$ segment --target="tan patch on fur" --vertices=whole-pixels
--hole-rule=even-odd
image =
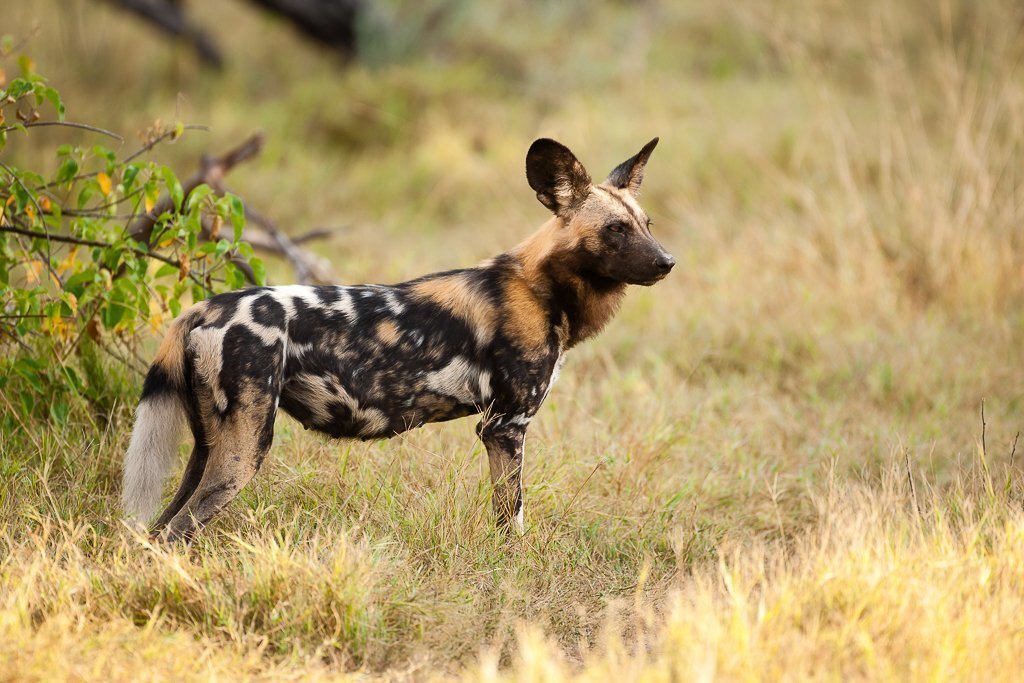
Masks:
[[[387,320],[379,323],[376,327],[376,334],[379,339],[386,344],[391,345],[397,342],[400,336],[400,331],[398,325],[393,321]]]
[[[200,314],[205,306],[200,303],[175,321],[159,347],[152,364],[161,366],[174,383],[181,386],[184,380],[184,361],[185,339],[188,332],[188,327],[195,317]]]
[[[514,303],[509,304],[504,325],[528,348],[544,342],[539,338],[542,330],[545,340],[549,323],[542,301],[549,295],[552,275],[561,283],[575,289],[581,305],[577,329],[569,331],[564,322],[557,331],[564,346],[573,345],[596,334],[618,310],[625,288],[625,284],[604,292],[596,292],[564,262],[581,244],[598,251],[599,245],[593,244],[609,218],[630,219],[620,204],[617,208],[612,198],[595,193],[568,222],[558,217],[552,218],[530,237],[510,252],[522,265],[522,280],[512,281],[508,287],[510,300],[514,297]],[[531,305],[531,296],[536,303]]]
[[[518,258],[523,267],[525,277],[530,281],[539,282],[541,277],[539,271],[545,262],[555,254],[571,249],[575,244],[572,232],[560,217],[552,217],[533,234],[517,246],[512,249],[510,253]]]
[[[497,309],[483,294],[473,288],[464,276],[458,274],[425,280],[414,285],[410,288],[412,295],[422,300],[429,300],[467,322],[473,330],[479,344],[487,344],[493,337],[497,319]]]
[[[505,294],[503,330],[508,337],[524,349],[532,349],[542,347],[547,341],[550,323],[547,312],[540,298],[531,288],[526,279],[514,276],[505,283]]]

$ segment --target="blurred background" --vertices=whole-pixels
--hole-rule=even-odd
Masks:
[[[156,150],[156,158],[187,173],[202,153],[223,151],[257,130],[268,140],[262,156],[233,170],[226,185],[293,235],[318,227],[332,227],[331,238],[313,245],[340,283],[397,281],[435,270],[471,264],[516,244],[547,216],[524,181],[523,158],[532,139],[550,135],[568,144],[598,178],[656,134],[662,140],[649,167],[642,200],[655,222],[655,232],[681,263],[665,284],[633,292],[605,340],[587,346],[582,364],[634,390],[673,424],[709,404],[733,425],[748,418],[772,439],[747,454],[770,471],[836,456],[860,465],[886,456],[894,434],[953,456],[976,427],[976,409],[982,396],[1005,398],[989,410],[1019,414],[1024,261],[1021,245],[1024,97],[1020,8],[1015,2],[966,0],[706,2],[397,2],[385,0],[343,4],[340,37],[317,40],[290,18],[243,0],[168,3],[188,24],[188,38],[169,36],[121,2],[38,0],[5,6],[4,31],[17,36],[68,102],[68,118],[124,133],[126,150],[156,119],[208,125]],[[29,167],[47,169],[57,161],[14,143],[4,154]],[[272,263],[271,282],[289,282],[290,268]],[[75,137],[67,130],[39,130],[40,135]]]

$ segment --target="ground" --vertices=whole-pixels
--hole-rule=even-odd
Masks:
[[[723,679],[1011,680],[1024,656],[1024,528],[1021,459],[1012,449],[1022,416],[1024,264],[1021,238],[1024,119],[1019,6],[1007,1],[812,2],[458,3],[412,9],[376,2],[361,63],[347,66],[303,43],[288,27],[236,2],[191,3],[193,12],[216,31],[231,61],[222,75],[201,70],[192,58],[102,2],[41,0],[6,7],[2,31],[33,36],[27,49],[64,95],[71,118],[131,134],[160,117],[210,125],[161,152],[160,158],[188,168],[201,150],[222,150],[258,128],[269,136],[265,155],[230,175],[231,188],[296,233],[322,224],[339,228],[319,249],[343,283],[387,282],[474,263],[517,243],[546,218],[524,179],[523,157],[535,136],[565,141],[598,177],[659,134],[641,200],[679,265],[654,288],[631,288],[622,311],[602,335],[573,352],[527,439],[525,536],[509,541],[491,528],[486,456],[467,419],[371,443],[328,441],[280,418],[274,449],[254,482],[190,548],[153,546],[119,524],[119,475],[140,378],[114,372],[116,408],[110,421],[79,411],[69,429],[0,434],[0,657],[3,680],[266,679],[664,680]],[[18,161],[44,163],[33,149],[11,149]],[[286,283],[289,269],[276,263],[270,279]]]

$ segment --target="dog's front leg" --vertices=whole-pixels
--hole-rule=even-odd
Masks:
[[[522,475],[526,426],[499,418],[479,425],[478,431],[487,451],[493,490],[493,502],[498,528],[511,529],[520,534],[524,533],[524,524],[522,486]]]

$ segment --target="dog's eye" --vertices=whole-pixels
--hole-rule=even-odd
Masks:
[[[617,222],[615,223],[611,223],[606,226],[606,229],[612,232],[617,233],[623,233],[625,230],[625,226],[621,223]]]

